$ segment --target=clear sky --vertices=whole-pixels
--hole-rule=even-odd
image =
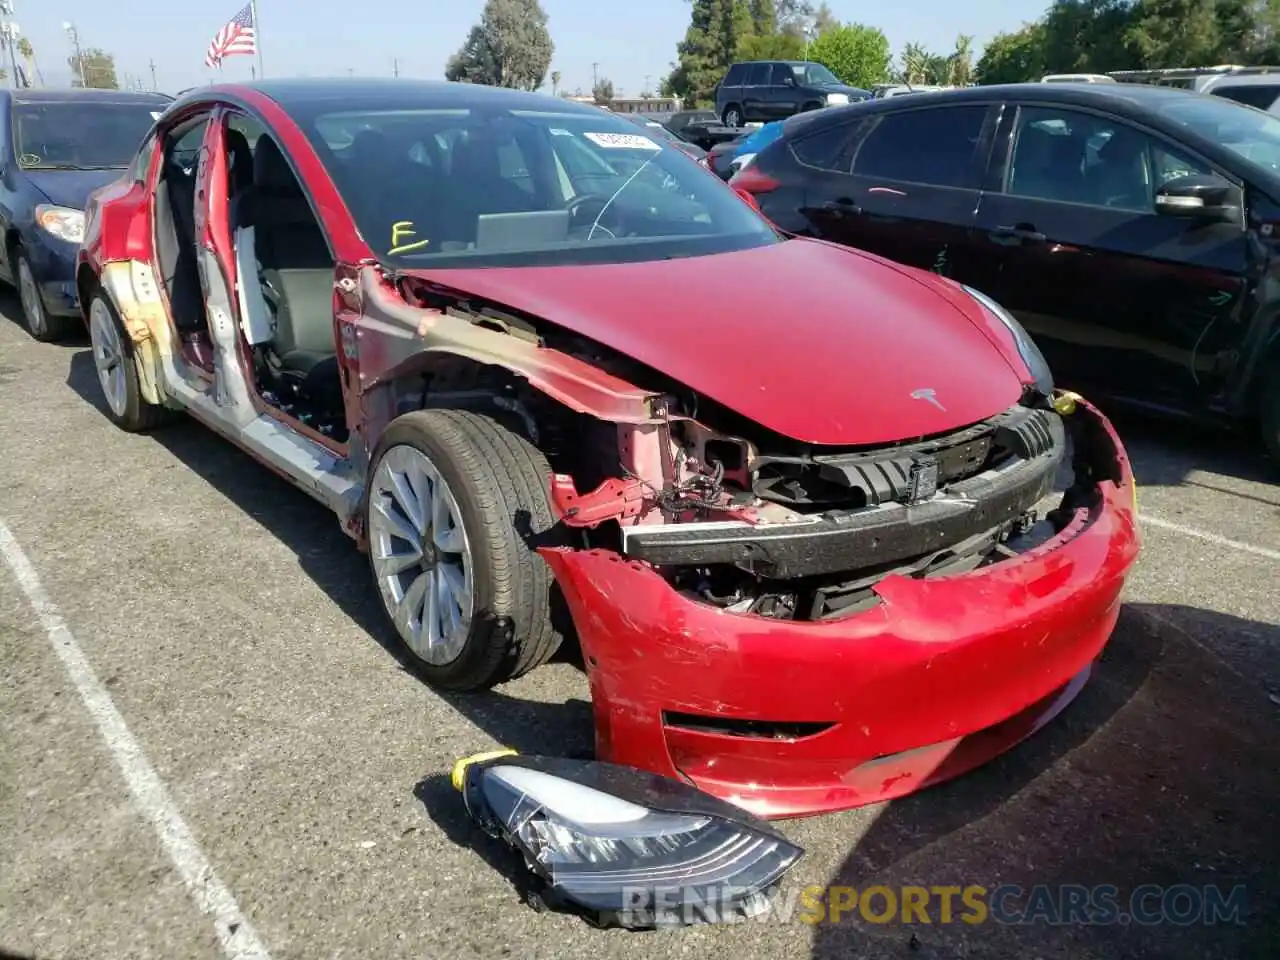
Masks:
[[[448,56],[458,48],[483,7],[483,0],[259,0],[260,38],[266,75],[390,75],[396,57],[401,75],[440,78]],[[170,92],[209,81],[213,73],[202,66],[205,50],[217,29],[238,12],[244,0],[15,0],[14,21],[33,46],[37,65],[50,86],[69,83],[67,60],[72,48],[61,24],[73,21],[84,47],[100,47],[115,55],[118,74],[140,77],[149,89],[153,60],[158,88]],[[689,6],[686,0],[542,0],[555,46],[552,68],[561,72],[563,88],[590,90],[593,62],[612,80],[619,95],[639,95],[647,80],[655,86],[675,56],[675,46],[687,29]],[[1049,0],[892,0],[880,3],[828,0],[838,19],[876,25],[886,32],[896,56],[904,44],[915,41],[941,52],[950,50],[958,33],[973,34],[976,54],[991,36],[1041,16]],[[251,57],[229,57],[222,73],[227,80],[249,79]]]

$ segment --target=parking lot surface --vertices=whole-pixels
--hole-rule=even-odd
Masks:
[[[855,912],[834,924],[788,919],[644,934],[594,930],[573,917],[537,913],[519,901],[499,849],[478,840],[447,780],[455,758],[499,745],[558,755],[591,747],[587,681],[571,662],[555,663],[488,695],[443,696],[425,687],[397,658],[361,558],[328,512],[195,423],[183,422],[150,436],[127,436],[106,420],[87,344],[38,345],[16,323],[13,296],[0,302],[0,686],[0,954],[45,958],[592,958],[850,958],[855,957],[1218,958],[1276,957],[1280,924],[1280,487],[1268,482],[1266,464],[1225,439],[1120,420],[1139,478],[1146,545],[1110,648],[1091,686],[1055,723],[1003,758],[958,781],[897,803],[782,825],[808,851],[783,890],[808,886],[1114,885],[1123,893],[1144,884],[1248,889],[1240,924],[1051,924],[870,922]]]

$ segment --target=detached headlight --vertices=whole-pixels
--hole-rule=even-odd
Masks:
[[[1048,364],[1040,350],[1025,329],[1008,311],[986,295],[968,286],[962,288],[1007,327],[1016,343],[1018,352],[1025,364],[1038,391],[1046,398],[1052,398],[1054,391],[1053,377]]]
[[[845,105],[849,103],[849,95],[842,93],[830,93],[826,95],[825,101],[827,106]]]
[[[39,227],[55,237],[70,243],[79,244],[83,241],[85,220],[83,211],[55,205],[36,205],[35,210],[35,222]]]
[[[461,760],[454,772],[454,786],[461,791],[468,813],[484,831],[516,848],[544,887],[541,899],[550,906],[573,908],[598,925],[642,928],[730,920],[759,913],[768,906],[768,891],[803,853],[769,825],[682,782],[624,766],[556,758],[483,755],[473,761]]]

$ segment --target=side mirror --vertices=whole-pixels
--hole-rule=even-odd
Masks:
[[[1215,175],[1193,175],[1174,179],[1160,186],[1155,193],[1155,209],[1158,214],[1195,220],[1219,222],[1232,222],[1240,217],[1243,204],[1243,195],[1239,187]]]

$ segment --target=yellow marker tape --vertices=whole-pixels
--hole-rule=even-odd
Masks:
[[[473,764],[503,757],[518,755],[516,750],[509,748],[503,748],[462,758],[456,761],[452,769],[451,780],[454,789],[460,792],[463,790],[466,769]]]
[[[1064,416],[1070,415],[1074,413],[1077,406],[1077,402],[1083,399],[1079,394],[1068,391],[1060,391],[1053,397],[1053,405],[1056,412]]]
[[[391,247],[387,255],[401,254],[424,248],[429,244],[430,240],[409,240],[417,234],[412,221],[400,221],[392,224]],[[407,241],[402,243],[402,238]]]

